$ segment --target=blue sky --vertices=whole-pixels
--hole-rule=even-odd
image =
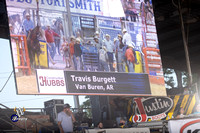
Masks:
[[[52,95],[18,95],[17,96],[16,91],[14,75],[13,73],[7,84],[4,88],[0,93],[0,103],[1,103],[11,108],[17,107],[34,108],[43,108],[44,106],[44,101],[47,101],[53,99],[64,99],[65,104],[66,103],[68,103],[73,107],[74,107],[74,103],[73,96],[69,96],[65,95],[66,96]],[[12,71],[13,71],[12,61],[10,47],[9,41],[5,39],[0,39],[0,60],[1,64],[0,75],[0,90],[2,89]],[[84,100],[84,96],[80,96],[79,98],[81,104]]]

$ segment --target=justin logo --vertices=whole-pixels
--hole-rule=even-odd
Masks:
[[[132,116],[132,121],[135,122],[145,122],[149,119],[154,120],[158,120],[162,119],[166,117],[166,113],[172,108],[173,104],[173,100],[167,97],[150,97],[148,98],[135,98],[134,100],[136,104],[135,113],[136,114]]]

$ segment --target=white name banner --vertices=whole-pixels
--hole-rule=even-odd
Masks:
[[[200,118],[196,119],[188,119],[174,120],[170,120],[168,123],[169,132],[172,133],[195,133],[200,132]]]
[[[90,129],[86,130],[86,133],[102,133],[106,132],[107,133],[150,133],[150,129],[148,128],[113,128],[109,129]]]
[[[48,94],[65,94],[67,93],[66,89],[66,85],[65,81],[64,74],[63,70],[57,70],[41,69],[37,69],[37,81],[38,85],[39,93]]]
[[[77,13],[93,15],[99,15],[113,17],[125,17],[122,5],[120,0],[111,0],[113,1],[107,0],[69,0],[69,4],[71,12],[73,13]],[[66,0],[39,0],[39,8],[42,9],[46,9],[56,11],[65,11],[66,13]],[[7,6],[12,7],[34,8],[33,9],[37,8],[37,5],[36,0],[6,0]]]

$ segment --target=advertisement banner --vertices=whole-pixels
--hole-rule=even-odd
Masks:
[[[133,94],[135,95],[140,94],[147,95],[151,94],[150,89],[148,75],[146,74],[123,73],[112,73],[112,77],[109,73],[103,72],[105,73],[95,72],[97,73],[91,72],[85,72],[69,71],[55,70],[41,69],[37,69],[37,79],[39,91],[42,94],[81,94],[79,95],[86,94],[99,94],[110,95],[108,94],[117,95],[123,94],[127,95],[131,95]]]
[[[162,66],[160,53],[154,19],[152,0],[143,1],[137,0],[69,0],[69,7],[71,13],[67,14],[66,7],[66,0],[6,0],[9,22],[9,26],[12,43],[13,57],[15,62],[16,76],[18,94],[82,94],[95,95],[99,94],[112,95],[133,95],[166,96],[166,92]],[[35,70],[41,76],[47,77],[56,78],[55,70],[63,71],[64,75],[63,80],[65,80],[65,84],[60,91],[56,91],[56,87],[48,86],[40,86],[41,79],[36,75]],[[92,76],[101,77],[105,77],[105,79],[114,80],[110,77],[115,77],[117,83],[108,84],[112,90],[107,89],[107,85],[103,82],[82,82],[73,81],[71,76],[74,71],[74,75],[82,78],[86,75],[93,80]],[[93,86],[106,91],[93,90]],[[76,89],[81,87],[87,89]],[[43,74],[42,69],[45,69]],[[48,87],[50,88],[48,93]],[[113,86],[113,91],[111,88]]]
[[[171,98],[167,97],[150,97],[146,98],[135,98],[134,101],[133,105],[132,105],[129,103],[128,107],[131,108],[131,107],[132,107],[134,111],[132,113],[131,109],[130,110],[128,113],[129,114],[133,113],[129,119],[129,121],[134,123],[141,122],[154,121],[164,119],[167,115],[167,114],[171,109],[173,106],[173,100]]]
[[[200,131],[200,118],[197,118],[193,119],[188,119],[174,120],[170,120],[168,123],[168,128],[170,133],[196,133]]]
[[[69,0],[70,9],[72,13],[80,13],[89,15],[97,15],[113,17],[124,17],[123,9],[120,0],[111,1],[107,0]],[[39,5],[40,9],[42,9],[58,11],[66,12],[66,0],[39,0]],[[6,0],[8,6],[15,7],[23,7],[35,9],[37,6],[36,0]]]
[[[183,113],[181,117],[187,117],[187,116],[192,114],[195,110],[195,106],[197,105],[197,99],[195,95],[174,95],[176,96],[162,97],[154,97],[140,98],[136,98],[129,100],[128,105],[128,109],[127,113],[129,116],[129,121],[134,123],[137,122],[157,121],[158,120],[167,120],[175,118],[180,118],[180,113],[182,110],[182,114]]]
[[[63,71],[61,70],[55,70],[41,69],[37,69],[37,78],[39,93],[43,94],[47,93],[45,94],[64,94],[68,93],[66,91],[66,85]]]

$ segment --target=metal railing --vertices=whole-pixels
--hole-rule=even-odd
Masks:
[[[25,129],[20,127],[15,124],[11,122],[10,121],[10,116],[9,118],[8,113],[5,113],[8,111],[4,112],[6,111],[2,112],[5,114],[1,114],[1,109],[3,108],[0,108],[0,120],[1,120],[8,124],[12,126],[17,127],[17,130],[18,128],[20,132],[25,132],[25,133],[29,132],[29,131],[26,126],[27,120],[29,120],[34,124],[36,124],[36,131],[38,126],[38,125],[49,131],[53,132],[52,133],[56,132],[43,124],[25,115],[22,115],[26,118],[28,119],[26,120],[25,121]],[[0,106],[4,107],[4,109],[9,110],[11,111],[12,109],[0,103]],[[1,115],[5,117],[5,116],[9,119],[3,119],[1,116]],[[16,113],[14,111],[13,109],[13,113]]]

